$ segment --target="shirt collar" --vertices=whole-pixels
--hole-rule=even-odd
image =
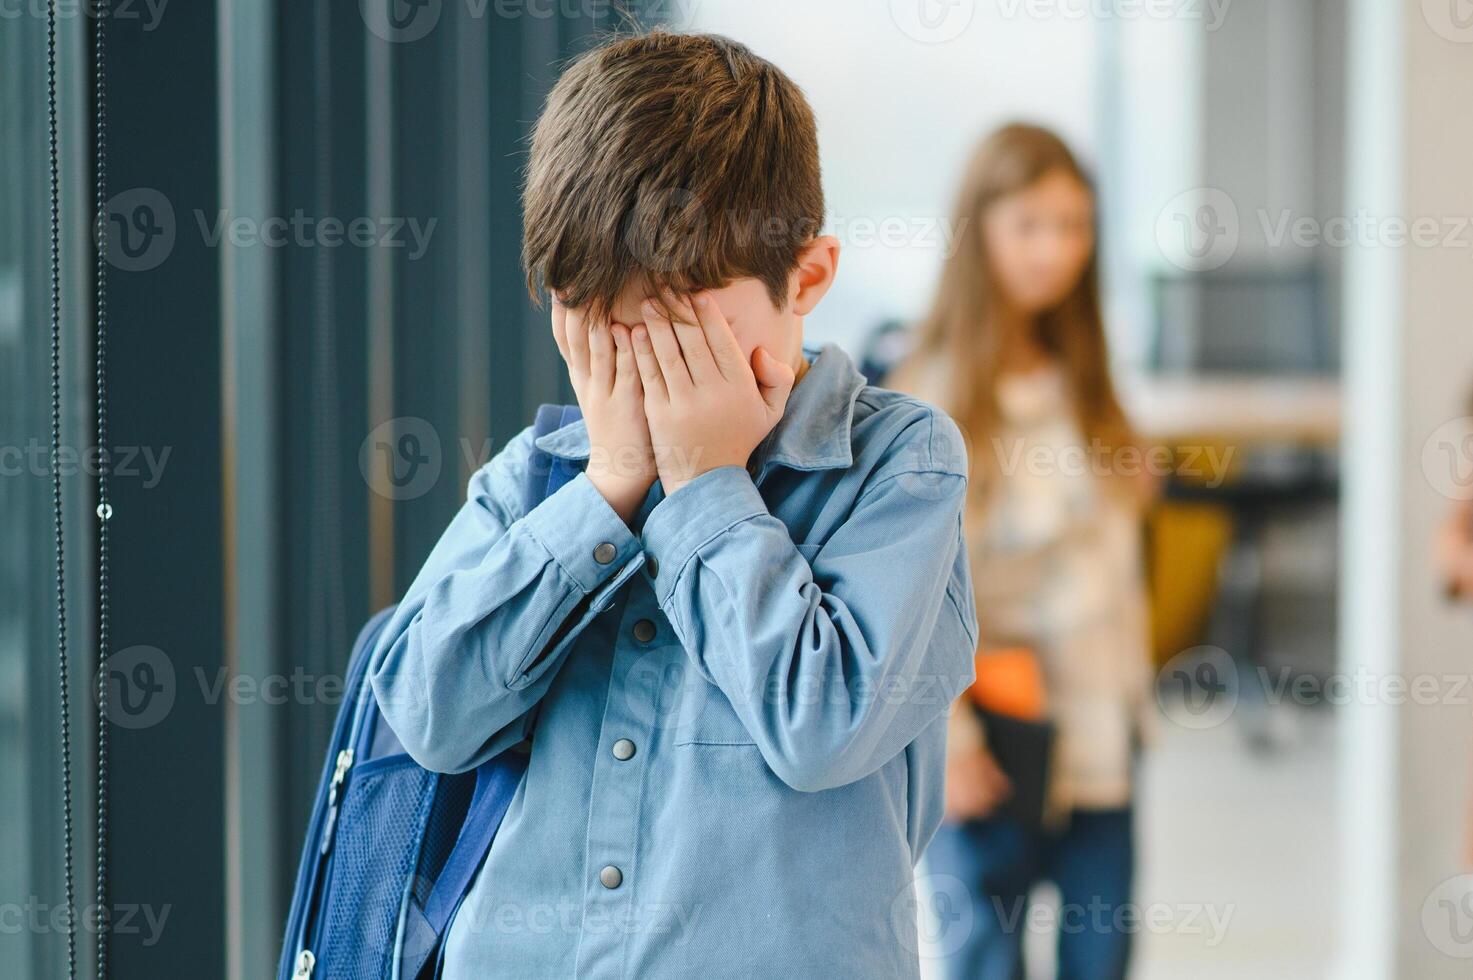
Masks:
[[[846,352],[833,343],[816,349],[805,345],[803,351],[811,366],[792,392],[782,418],[755,451],[753,460],[758,472],[770,462],[801,470],[845,468],[853,464],[851,432],[855,400],[866,382]],[[536,439],[536,447],[554,456],[572,460],[586,460],[590,454],[586,422],[580,419]]]

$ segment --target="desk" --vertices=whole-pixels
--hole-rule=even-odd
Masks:
[[[1305,507],[1322,506],[1337,499],[1338,481],[1332,463],[1326,464],[1341,438],[1341,389],[1338,380],[1319,377],[1125,374],[1118,387],[1124,408],[1145,444],[1180,448],[1204,444],[1231,447],[1240,457],[1259,449],[1286,449],[1289,466],[1259,467],[1248,461],[1222,486],[1169,478],[1163,490],[1166,501],[1208,503],[1224,509],[1232,517],[1229,574],[1216,582],[1220,640],[1240,667],[1240,721],[1252,747],[1271,751],[1276,741],[1269,723],[1267,695],[1258,680],[1263,658],[1262,532],[1269,519]],[[1166,578],[1181,586],[1181,568],[1152,571],[1153,591],[1158,596]]]
[[[1298,445],[1332,448],[1339,444],[1341,432],[1341,387],[1338,379],[1318,377],[1126,374],[1121,376],[1117,387],[1128,417],[1147,441],[1168,444],[1194,440],[1249,446]]]

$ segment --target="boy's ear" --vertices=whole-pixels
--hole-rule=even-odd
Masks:
[[[832,285],[836,276],[841,245],[837,237],[830,235],[818,237],[804,247],[799,256],[798,263],[790,281],[791,305],[798,316],[806,316],[814,310]]]

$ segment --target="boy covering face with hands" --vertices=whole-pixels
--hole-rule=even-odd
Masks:
[[[977,629],[961,529],[968,461],[958,428],[936,409],[912,398],[867,386],[841,348],[804,346],[803,321],[826,294],[838,267],[838,242],[817,233],[824,217],[815,123],[801,91],[774,66],[726,38],[658,33],[609,43],[571,65],[554,90],[534,136],[525,194],[525,257],[531,283],[552,293],[551,325],[584,418],[536,440],[527,429],[472,478],[467,501],[409,589],[380,640],[372,681],[385,716],[414,759],[436,771],[464,772],[513,745],[530,743],[528,771],[446,939],[445,977],[919,977],[912,871],[941,819],[947,707],[971,679]],[[539,503],[522,490],[536,448],[582,467],[577,477]]]
[[[590,463],[586,473],[617,513],[628,522],[657,478],[669,496],[705,471],[728,465],[745,466],[752,452],[781,417],[796,379],[809,367],[799,351],[795,368],[759,346],[749,354],[742,348],[712,294],[702,293],[683,300],[670,295],[640,304],[637,326],[598,321],[554,302],[553,332],[588,423],[590,444],[609,465]],[[830,279],[836,245],[823,241],[826,282]]]

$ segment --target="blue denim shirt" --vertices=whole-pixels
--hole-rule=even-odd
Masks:
[[[488,857],[449,930],[445,976],[453,980],[497,978],[909,978],[919,976],[912,871],[941,818],[948,704],[971,680],[977,626],[961,523],[967,471],[963,438],[950,418],[917,399],[866,385],[845,352],[833,345],[804,350],[812,365],[749,466],[712,469],[667,499],[657,482],[630,528],[582,474],[533,509],[522,496],[533,444],[527,429],[472,478],[466,502],[410,588],[380,640],[372,684],[389,723],[414,758],[433,771],[460,772],[531,736],[530,765]],[[540,448],[575,461],[589,456],[586,426],[578,421],[541,438]]]

